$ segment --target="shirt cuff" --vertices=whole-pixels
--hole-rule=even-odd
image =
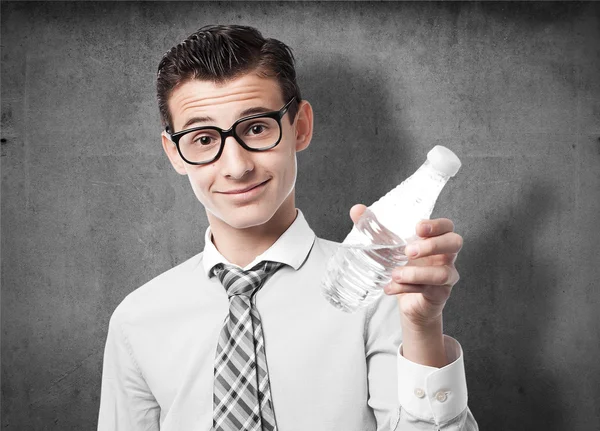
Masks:
[[[405,358],[402,354],[402,343],[398,349],[397,362],[399,384],[398,391],[399,402],[403,410],[420,419],[439,424],[449,421],[459,415],[467,406],[467,390],[462,349],[460,345],[454,338],[444,335],[444,342],[447,360],[449,364],[441,368],[427,366],[415,363]]]

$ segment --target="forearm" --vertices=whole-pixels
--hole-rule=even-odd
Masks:
[[[416,325],[401,315],[402,333],[402,355],[407,359],[415,363],[440,368],[448,364],[445,351],[443,335],[443,325],[442,316],[435,320],[424,325]]]

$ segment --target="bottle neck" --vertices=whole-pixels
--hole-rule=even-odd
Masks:
[[[450,178],[451,177],[436,169],[434,167],[427,159],[412,176],[407,179],[407,188],[408,193],[413,193],[420,198],[419,201],[424,198],[430,201],[431,205],[431,212],[433,209],[433,205],[444,187]]]
[[[370,208],[380,222],[390,230],[405,240],[415,235],[415,228],[418,221],[422,219],[428,219],[432,213],[436,200],[450,177],[434,168],[427,159],[415,173],[372,205]]]
[[[428,159],[423,164],[417,171],[422,170],[427,172],[428,175],[434,182],[442,184],[442,188],[447,182],[450,178],[450,176],[434,168],[434,167]]]

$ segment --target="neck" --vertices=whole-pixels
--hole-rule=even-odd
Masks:
[[[283,204],[277,211],[270,220],[263,224],[240,229],[231,226],[207,211],[207,216],[210,224],[212,236],[211,239],[217,250],[230,262],[243,268],[251,262],[258,256],[270,248],[289,227],[295,220],[297,213],[294,205],[287,205]]]

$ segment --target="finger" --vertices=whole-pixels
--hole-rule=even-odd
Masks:
[[[406,265],[409,266],[434,266],[453,265],[456,261],[458,253],[447,253],[445,254],[433,255],[420,258],[414,259],[409,260]]]
[[[392,272],[392,281],[396,283],[417,285],[452,286],[458,282],[460,278],[457,270],[453,266],[447,265],[442,266],[418,267],[414,266],[408,267],[409,266],[395,268]]]
[[[405,251],[406,255],[411,259],[427,256],[450,253],[458,253],[461,249],[463,245],[463,237],[453,232],[449,232],[442,235],[415,241],[406,246]]]
[[[422,220],[417,224],[416,229],[416,234],[420,237],[429,237],[441,235],[450,232],[454,232],[454,225],[452,221],[446,218],[438,218],[440,219],[426,220]]]
[[[356,224],[367,208],[365,205],[361,204],[356,204],[351,208],[350,212],[350,216],[353,221],[354,224]]]
[[[397,283],[390,283],[384,287],[384,292],[389,295],[392,295],[404,293],[423,293],[424,287],[425,286]]]
[[[385,286],[384,291],[387,295],[392,295],[416,293],[423,295],[428,301],[439,304],[444,304],[448,299],[451,293],[452,287],[450,286],[415,285],[400,283],[396,283],[392,282]]]

